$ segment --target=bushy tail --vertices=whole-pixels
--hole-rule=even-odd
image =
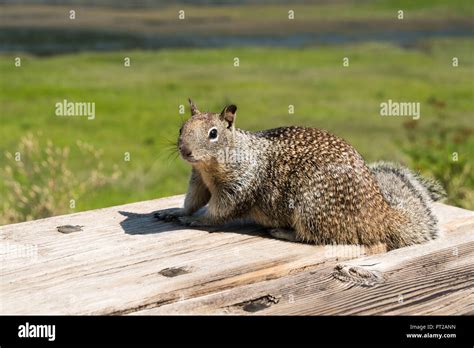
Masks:
[[[388,234],[389,243],[397,247],[418,243],[437,238],[439,235],[437,220],[432,211],[432,203],[445,197],[446,193],[440,184],[434,180],[425,178],[400,165],[386,162],[377,162],[369,165],[372,172],[375,176],[380,187],[382,194],[391,207],[400,213],[406,222],[394,227]]]
[[[432,200],[433,201],[438,201],[442,200],[447,197],[446,196],[446,192],[439,182],[434,179],[430,178],[426,178],[422,176],[418,173],[410,171],[406,168],[404,169],[409,172],[410,172],[413,177],[426,189],[426,191]]]

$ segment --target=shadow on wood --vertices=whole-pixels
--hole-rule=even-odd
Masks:
[[[243,221],[243,222],[236,221],[228,224],[218,226],[188,227],[183,226],[177,221],[172,221],[166,222],[158,220],[154,215],[162,210],[158,210],[151,213],[141,214],[123,211],[119,211],[119,213],[127,218],[120,223],[120,224],[124,232],[131,235],[136,235],[157,233],[181,230],[185,228],[203,231],[210,233],[232,233],[245,234],[254,236],[257,235],[264,238],[271,238],[264,228],[255,224]]]

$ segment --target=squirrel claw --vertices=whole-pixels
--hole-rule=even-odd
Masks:
[[[289,241],[294,242],[298,241],[294,230],[291,230],[279,228],[274,228],[269,230],[270,235],[276,239],[285,240]]]
[[[182,214],[182,209],[176,208],[170,208],[172,209],[167,209],[155,212],[152,216],[157,219],[162,221],[169,222],[177,220],[183,213]]]
[[[182,225],[192,227],[198,227],[207,226],[207,224],[206,224],[198,218],[197,218],[190,216],[181,216],[183,217],[178,217],[178,220]]]

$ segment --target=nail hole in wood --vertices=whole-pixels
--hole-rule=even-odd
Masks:
[[[169,268],[165,268],[158,273],[166,277],[174,277],[185,274],[189,273],[192,271],[188,268],[184,267],[173,267]]]
[[[233,307],[241,307],[243,311],[254,313],[265,309],[268,308],[274,304],[276,304],[279,302],[279,298],[272,295],[266,295],[261,297],[240,303],[234,305]]]
[[[62,233],[67,234],[71,233],[76,232],[82,231],[82,227],[84,226],[76,225],[63,225],[61,226],[57,226],[57,230]]]

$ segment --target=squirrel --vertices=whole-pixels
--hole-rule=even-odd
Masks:
[[[223,224],[235,219],[250,219],[267,228],[272,237],[293,241],[324,245],[333,244],[383,245],[390,250],[435,239],[440,235],[436,218],[432,211],[432,203],[444,197],[445,193],[440,184],[433,180],[426,179],[406,168],[393,163],[381,162],[367,165],[360,154],[344,140],[322,129],[291,126],[254,132],[242,130],[235,127],[237,106],[227,105],[220,113],[200,112],[190,98],[191,116],[181,127],[177,145],[181,157],[193,167],[183,208],[166,209],[154,214],[158,219],[169,221],[177,219],[182,224],[189,226],[209,226]],[[207,209],[204,214],[194,214],[200,209],[207,205]]]

